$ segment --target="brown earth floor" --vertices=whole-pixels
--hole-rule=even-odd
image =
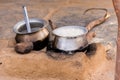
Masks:
[[[55,78],[54,76],[52,77],[47,73],[49,76],[43,78],[37,77],[40,75],[35,75],[35,74],[39,74],[36,72],[32,72],[35,73],[33,74],[36,76],[28,75],[27,76],[27,72],[28,74],[33,73],[31,72],[27,71],[16,65],[20,65],[21,64],[26,66],[23,67],[29,68],[27,65],[32,66],[33,66],[32,69],[33,71],[35,70],[33,68],[36,68],[37,64],[43,64],[38,61],[42,59],[41,58],[46,58],[44,54],[44,53],[41,52],[41,56],[39,52],[34,52],[34,50],[31,54],[25,55],[21,55],[14,52],[13,43],[12,43],[14,39],[15,35],[15,34],[12,29],[13,27],[18,21],[23,20],[23,14],[21,6],[27,3],[29,16],[31,18],[44,18],[49,12],[50,11],[57,8],[57,7],[61,7],[60,10],[55,13],[51,18],[51,19],[58,27],[66,25],[76,25],[85,26],[91,21],[100,17],[104,14],[102,11],[92,11],[85,15],[83,15],[84,10],[88,9],[89,8],[106,8],[110,12],[111,16],[107,21],[93,29],[93,31],[95,31],[97,35],[96,36],[91,42],[99,42],[106,46],[109,44],[113,47],[109,49],[111,50],[107,52],[107,58],[106,56],[107,61],[103,62],[103,64],[99,65],[96,71],[92,71],[94,72],[92,74],[91,72],[89,78],[83,79],[85,80],[114,80],[114,76],[116,48],[116,44],[117,26],[117,22],[116,17],[112,3],[112,1],[110,0],[84,0],[0,0],[0,60],[2,63],[0,66],[0,80],[63,80],[62,75],[63,77],[63,75],[59,73],[59,69],[57,73],[62,77],[59,77]],[[15,68],[21,69],[22,72],[18,73],[18,76],[15,70],[18,70]],[[72,61],[68,59],[68,61],[64,61],[64,65],[65,64],[67,63],[69,66],[69,61]],[[82,80],[82,79],[74,79],[74,78],[70,80]],[[76,59],[72,59],[74,62],[75,60],[80,58],[77,57]],[[21,74],[25,72],[24,71],[26,72],[25,76]],[[44,63],[43,61],[44,66],[46,64],[48,67],[47,63]],[[73,77],[65,76],[66,77],[71,78]],[[42,67],[38,66],[38,69]],[[30,70],[32,68],[28,69],[26,70]],[[56,64],[54,65],[57,65],[57,63],[55,62]],[[64,71],[68,71],[70,70],[66,70]],[[50,62],[47,60],[46,60],[46,61]],[[55,64],[53,63],[52,63],[53,65]],[[75,72],[74,69],[73,72]],[[44,72],[43,76],[45,74]],[[40,55],[41,57],[39,58]],[[34,59],[36,60],[31,60]],[[98,61],[99,63],[99,58]],[[18,62],[20,61],[21,63]],[[33,62],[36,61],[38,62]],[[53,66],[56,67],[58,66]],[[23,60],[23,64],[22,62]]]

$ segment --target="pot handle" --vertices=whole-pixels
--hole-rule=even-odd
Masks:
[[[111,16],[107,9],[103,8],[91,8],[86,10],[85,9],[84,14],[87,14],[85,13],[91,10],[101,10],[105,11],[105,15],[102,17],[96,20],[90,22],[86,27],[88,30],[89,31],[98,25],[104,22]]]
[[[96,33],[91,31],[92,32],[89,32],[86,36],[88,42],[90,42],[96,35]]]
[[[88,31],[87,36],[87,38],[88,42],[92,40],[92,37],[93,39],[96,35],[96,33],[94,32],[90,32],[93,28],[102,23],[106,21],[110,16],[110,14],[107,9],[103,8],[91,8],[86,10],[85,9],[84,14],[90,10],[104,10],[106,12],[104,16],[96,20],[90,22],[86,27]]]

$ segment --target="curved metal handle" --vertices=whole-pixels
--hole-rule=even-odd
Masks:
[[[103,8],[91,8],[84,11],[84,13],[85,15],[88,11],[93,10],[104,10],[106,12],[104,16],[96,20],[90,22],[86,27],[88,30],[89,31],[98,25],[102,23],[107,20],[110,16],[110,14],[107,9]]]
[[[91,31],[92,32],[88,32],[86,36],[88,42],[92,40],[96,35],[96,33]]]

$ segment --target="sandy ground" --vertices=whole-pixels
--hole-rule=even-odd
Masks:
[[[114,80],[115,61],[116,49],[116,44],[117,26],[117,22],[113,7],[112,2],[111,0],[107,1],[108,0],[91,0],[93,1],[87,0],[25,0],[20,0],[22,1],[16,0],[0,0],[0,80]],[[50,11],[59,7],[61,7],[51,18],[52,21],[59,27],[66,25],[75,25],[86,26],[89,22],[102,16],[103,16],[104,12],[100,11],[92,11],[85,15],[83,15],[83,13],[86,9],[91,8],[100,8],[98,7],[107,8],[111,14],[111,16],[107,21],[93,29],[93,31],[95,31],[97,35],[96,36],[91,42],[98,42],[102,43],[103,46],[98,48],[99,51],[97,55],[90,59],[83,54],[77,54],[68,58],[65,60],[55,60],[49,57],[44,53],[46,52],[38,51],[34,51],[29,54],[23,55],[17,54],[14,50],[13,45],[14,47],[13,42],[15,35],[15,34],[12,29],[13,27],[18,21],[23,20],[23,14],[21,6],[25,4],[27,4],[28,8],[29,17],[32,18],[44,18]],[[106,53],[103,47],[109,44],[113,47]]]

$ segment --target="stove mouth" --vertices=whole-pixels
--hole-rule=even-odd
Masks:
[[[51,51],[63,53],[67,54],[71,54],[76,52],[80,52],[84,50],[84,48],[85,48],[90,44],[87,43],[83,46],[78,49],[72,50],[65,50],[59,49],[54,46],[54,42],[53,41],[49,42],[49,43],[47,47],[47,51]]]
[[[80,48],[76,50],[72,51],[66,51],[60,50],[56,48],[53,47],[52,42],[52,41],[48,44],[46,52],[48,56],[52,57],[54,59],[62,59],[62,60],[70,57],[76,54],[77,53],[82,52],[86,54],[88,56],[94,55],[97,49],[96,43],[88,44],[83,48]]]

